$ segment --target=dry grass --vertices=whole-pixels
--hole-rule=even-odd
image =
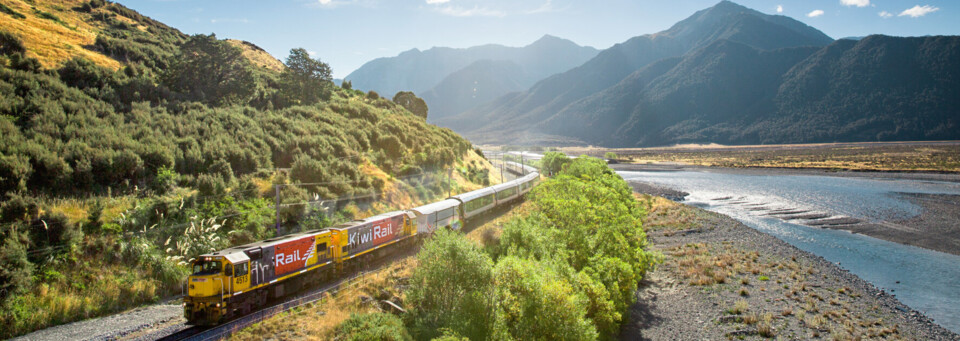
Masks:
[[[104,264],[96,259],[82,259],[68,272],[45,271],[36,275],[46,277],[46,282],[37,286],[36,290],[16,297],[13,304],[17,307],[0,315],[0,324],[9,325],[14,333],[34,330],[48,326],[91,318],[121,311],[128,308],[155,301],[162,295],[171,293],[162,293],[161,283],[148,277],[145,273],[135,273],[119,265]]]
[[[644,219],[643,226],[646,231],[673,230],[681,230],[695,228],[701,226],[702,219],[696,212],[683,205],[662,197],[651,196],[647,195],[638,195],[638,201],[642,203],[646,203],[648,207],[648,214]]]
[[[320,302],[307,305],[277,315],[247,328],[232,336],[231,340],[262,340],[266,335],[275,340],[330,340],[334,338],[336,327],[352,314],[376,312],[382,311],[379,301],[388,300],[402,306],[404,294],[400,289],[402,284],[411,276],[416,264],[415,258],[407,258],[380,269],[342,286],[339,291],[323,298]]]
[[[279,60],[275,58],[261,48],[248,42],[232,39],[225,40],[232,45],[239,47],[243,51],[242,55],[249,60],[250,60],[253,65],[277,72],[281,72],[285,69],[285,65]]]
[[[115,70],[120,67],[120,63],[115,60],[104,55],[84,48],[93,44],[100,29],[90,24],[89,15],[71,10],[86,1],[78,0],[34,0],[29,3],[25,1],[5,1],[5,5],[26,16],[26,19],[14,19],[4,14],[0,24],[0,29],[14,34],[22,40],[28,51],[26,56],[37,58],[45,68],[57,68],[64,62],[76,56],[80,56],[88,59],[99,65]],[[61,20],[63,24],[47,19],[39,17],[31,7],[36,7],[37,10],[53,14]]]

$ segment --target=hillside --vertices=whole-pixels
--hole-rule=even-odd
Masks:
[[[652,63],[668,58],[679,57],[709,45],[718,40],[728,40],[760,49],[770,49],[800,46],[823,46],[833,41],[821,32],[787,17],[766,15],[728,1],[723,1],[712,7],[698,12],[662,32],[635,37],[601,52],[595,57],[582,65],[564,73],[552,76],[539,82],[523,93],[507,95],[455,117],[437,121],[440,125],[453,128],[477,142],[492,141],[483,136],[505,136],[508,140],[503,142],[530,140],[547,141],[556,139],[569,141],[577,136],[561,134],[557,136],[535,129],[542,122],[569,105],[613,86],[631,74]]]
[[[47,15],[36,14],[23,2],[3,2],[0,32],[0,339],[15,336],[35,329],[121,311],[178,294],[190,260],[200,253],[300,230],[320,227],[434,199],[454,190],[473,189],[490,182],[490,166],[465,139],[447,129],[437,127],[393,102],[370,93],[334,87],[328,66],[301,49],[292,49],[286,66],[247,42],[218,40],[213,34],[188,36],[119,5],[102,1],[68,2],[32,0],[28,3]],[[48,44],[75,33],[78,45]],[[281,203],[277,222],[274,203],[278,195]]]
[[[388,97],[400,91],[412,91],[424,98],[430,108],[429,121],[457,114],[474,107],[478,104],[513,91],[521,90],[548,76],[568,70],[594,57],[598,51],[590,47],[582,47],[568,40],[547,35],[524,47],[509,47],[493,44],[460,49],[437,47],[424,51],[416,49],[404,52],[395,57],[376,59],[365,64],[345,78],[357,89],[373,90]],[[512,70],[505,64],[512,64]]]

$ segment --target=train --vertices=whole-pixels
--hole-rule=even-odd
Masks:
[[[326,228],[287,235],[200,255],[192,263],[192,274],[186,279],[187,292],[184,298],[184,316],[189,324],[206,326],[219,324],[234,317],[244,315],[265,305],[268,300],[282,297],[314,283],[320,283],[342,276],[392,252],[412,247],[442,228],[458,230],[468,221],[489,212],[495,207],[513,202],[527,193],[541,181],[539,172],[533,170],[515,180],[450,197],[444,200],[405,210],[390,212]]]

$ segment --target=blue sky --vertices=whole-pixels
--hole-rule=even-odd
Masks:
[[[569,39],[579,44],[604,49],[635,36],[661,31],[698,10],[715,5],[719,0],[656,1],[648,0],[266,0],[119,0],[123,4],[189,34],[216,33],[218,37],[247,40],[263,48],[282,61],[291,48],[302,47],[332,66],[335,77],[342,78],[371,59],[393,56],[413,48],[424,50],[435,46],[464,47],[493,43],[511,46],[524,46],[547,34]],[[835,38],[876,34],[907,36],[960,34],[960,0],[741,0],[735,2],[768,14],[780,14],[792,17],[814,27]]]

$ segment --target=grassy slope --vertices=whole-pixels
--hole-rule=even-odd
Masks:
[[[81,5],[87,1],[75,0],[38,0],[34,1],[12,0],[3,0],[4,5],[27,17],[23,19],[16,19],[6,14],[0,14],[0,30],[8,31],[20,37],[28,51],[27,56],[37,58],[45,68],[56,68],[66,61],[76,56],[80,56],[88,59],[99,65],[115,70],[120,67],[121,63],[102,54],[85,48],[93,45],[97,36],[102,29],[98,22],[90,20],[90,14],[80,12],[72,9]],[[49,13],[58,18],[59,21],[41,17],[37,11]],[[123,17],[122,21],[135,22],[129,18]]]
[[[85,12],[79,9],[87,0],[4,0],[2,3],[14,11],[26,17],[19,19],[7,14],[0,13],[0,31],[6,31],[14,34],[22,40],[28,52],[25,56],[38,59],[45,68],[57,68],[70,59],[76,57],[83,57],[101,66],[114,70],[118,69],[124,64],[93,48],[97,36],[103,34],[106,25],[103,21],[93,20],[93,15],[100,13],[114,13],[116,19],[132,26],[142,32],[148,32],[148,27],[159,24],[166,29],[175,30],[145,17],[133,18],[109,11],[105,7],[97,8],[90,12]],[[243,55],[255,65],[279,73],[285,66],[278,60],[262,49],[249,42],[229,39],[228,42],[243,49]],[[52,19],[40,13],[48,13],[59,20]],[[118,4],[111,4],[107,6],[123,6]]]

